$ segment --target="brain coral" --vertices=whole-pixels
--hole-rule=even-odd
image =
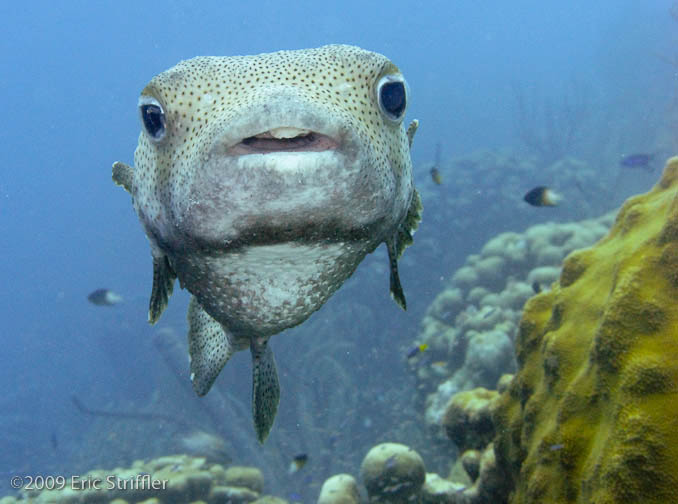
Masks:
[[[507,465],[516,486],[511,503],[658,503],[677,502],[678,483],[678,158],[671,158],[660,181],[649,193],[629,199],[622,207],[609,234],[592,248],[576,251],[565,260],[559,282],[549,291],[534,297],[526,305],[515,345],[519,369],[507,392],[500,399],[495,418],[498,434],[494,445],[500,463]]]

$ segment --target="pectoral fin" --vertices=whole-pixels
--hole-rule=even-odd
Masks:
[[[252,407],[255,431],[259,442],[263,444],[267,437],[272,427],[277,412],[280,395],[280,389],[274,356],[266,340],[253,338],[250,349],[252,354],[253,370]]]
[[[423,207],[419,193],[415,189],[412,198],[407,215],[398,229],[394,237],[386,241],[387,248],[390,267],[390,292],[392,297],[401,308],[406,309],[406,302],[403,290],[400,281],[398,271],[398,260],[406,248],[413,243],[413,236],[421,220],[421,216]]]
[[[409,125],[406,132],[408,139],[410,149],[412,146],[414,137],[419,124],[419,121],[415,119]]]
[[[176,278],[176,274],[169,263],[169,258],[165,255],[153,256],[153,283],[149,306],[148,320],[150,324],[155,324],[167,306],[169,298],[173,291],[174,282]]]
[[[209,391],[220,372],[234,351],[234,341],[231,333],[226,332],[220,324],[204,311],[195,297],[191,297],[188,310],[188,318],[189,326],[188,341],[190,361],[191,380],[195,391],[199,396],[203,396]]]
[[[399,277],[397,260],[396,243],[396,239],[394,238],[386,242],[390,267],[390,293],[395,302],[404,310],[406,310],[406,301]]]
[[[134,169],[130,166],[122,162],[115,162],[112,167],[112,178],[114,182],[118,185],[122,186],[125,190],[131,194],[132,190],[132,186]]]
[[[407,216],[398,229],[396,249],[396,259],[399,259],[406,248],[413,244],[413,236],[420,223],[422,217],[423,207],[420,195],[416,189],[414,190]]]

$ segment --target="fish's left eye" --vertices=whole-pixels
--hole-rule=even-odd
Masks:
[[[139,100],[139,110],[142,123],[145,130],[149,137],[155,142],[159,142],[165,137],[166,131],[166,123],[165,114],[161,104],[155,98],[147,96],[142,96]]]
[[[400,121],[404,116],[407,105],[407,87],[404,78],[399,74],[394,75],[387,75],[381,78],[377,86],[378,103],[383,114],[389,119],[393,121]]]

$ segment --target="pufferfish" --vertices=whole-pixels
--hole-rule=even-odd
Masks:
[[[153,279],[148,322],[155,323],[167,305],[176,278],[192,295],[188,310],[190,375],[194,390],[201,396],[207,393],[233,352],[250,349],[253,365],[252,410],[257,439],[263,444],[272,427],[279,403],[280,390],[274,358],[268,342],[271,336],[306,321],[349,278],[366,255],[385,242],[390,264],[390,291],[395,301],[404,309],[405,299],[398,274],[397,260],[411,240],[421,218],[422,203],[413,183],[410,149],[418,123],[415,119],[406,130],[403,123],[410,93],[401,71],[383,55],[346,45],[331,45],[318,48],[233,57],[198,57],[182,62],[154,77],[142,92],[137,105],[142,127],[132,166],[117,161],[113,166],[113,181],[131,193],[133,205],[149,241],[153,260]]]

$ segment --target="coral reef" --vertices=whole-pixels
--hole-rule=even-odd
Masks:
[[[510,503],[596,502],[600,504],[633,502],[654,503],[675,502],[678,485],[678,428],[676,394],[678,387],[678,171],[678,158],[670,159],[660,180],[649,193],[631,198],[622,207],[609,234],[594,247],[571,254],[564,263],[558,284],[527,302],[515,345],[519,371],[500,400],[494,415],[498,433],[494,443],[498,463],[508,470],[515,485]]]
[[[360,474],[369,496],[371,502],[391,503],[392,504],[412,502],[412,499],[416,497],[425,481],[425,467],[421,456],[415,451],[404,445],[396,443],[382,443],[372,448],[365,457],[361,465]]]
[[[226,486],[245,487],[257,493],[263,492],[264,480],[262,473],[258,468],[252,467],[236,466],[232,466],[225,470],[224,478],[224,482]]]
[[[383,443],[372,448],[364,458],[360,473],[371,503],[386,503],[393,504],[418,502],[424,504],[485,504],[491,502],[497,504],[504,503],[510,489],[509,482],[504,467],[497,464],[492,442],[481,452],[476,450],[467,450],[464,454],[475,455],[474,469],[469,467],[465,468],[468,474],[464,482],[459,482],[452,476],[446,479],[435,473],[426,473],[424,463],[418,453],[407,446],[395,443]],[[347,478],[347,485],[356,497],[357,491],[353,478],[347,475],[338,475],[326,481],[322,489],[335,486],[334,478]],[[350,504],[360,502],[357,500],[323,500],[324,490],[317,504]],[[475,393],[481,397],[480,402],[487,403],[485,395],[488,391],[483,389]],[[490,402],[496,403],[498,395],[495,391]],[[478,432],[475,438],[480,439],[485,433]],[[478,428],[478,424],[468,425],[469,429]],[[469,405],[474,402],[466,400],[465,404]],[[470,418],[473,414],[469,411],[466,416]]]
[[[472,486],[463,491],[462,496],[467,500],[463,501],[466,504],[484,504],[488,503],[499,504],[505,503],[511,487],[510,480],[506,475],[505,468],[497,463],[494,447],[491,442],[484,450],[477,461],[477,475]]]
[[[360,504],[360,497],[356,480],[353,476],[346,474],[337,474],[327,479],[322,486],[319,498],[316,504]]]
[[[207,504],[228,503],[272,503],[284,504],[288,501],[260,494],[263,490],[263,477],[257,468],[233,466],[227,469],[220,465],[207,463],[205,458],[182,455],[160,457],[147,462],[137,461],[129,468],[118,468],[111,470],[93,470],[84,475],[67,478],[62,488],[55,490],[24,490],[20,497],[5,497],[0,500],[3,504],[41,503],[60,504],[99,502],[113,502],[117,504],[151,503],[156,504],[185,504],[202,502]]]
[[[492,420],[492,406],[499,395],[497,391],[493,391],[482,388],[477,388],[472,390],[457,393],[449,401],[443,419],[443,426],[448,436],[462,452],[469,450],[480,450],[490,443],[494,436],[494,426]]]
[[[422,496],[421,500],[422,504],[446,504],[457,503],[461,504],[460,495],[464,490],[465,486],[459,483],[454,483],[445,479],[434,473],[427,473],[425,482],[422,491]]]
[[[416,343],[426,343],[429,347],[426,358],[411,359],[411,365],[416,373],[420,390],[426,393],[426,422],[437,431],[449,398],[457,392],[478,387],[493,387],[502,374],[514,372],[513,341],[525,301],[535,294],[535,288],[546,290],[558,277],[562,259],[573,250],[591,245],[606,233],[613,218],[612,214],[580,222],[540,224],[530,227],[525,233],[505,232],[487,242],[479,254],[469,256],[465,265],[457,270],[446,289],[435,298],[423,319]]]
[[[447,479],[443,479],[436,475],[428,474],[425,487],[422,493],[424,502],[458,504],[483,504],[491,502],[495,504],[505,503],[511,488],[505,467],[497,463],[492,440],[496,434],[493,418],[493,413],[500,397],[499,392],[480,388],[458,393],[449,400],[444,417],[445,431],[462,453]],[[499,386],[503,389],[508,379],[508,375],[500,379]]]

